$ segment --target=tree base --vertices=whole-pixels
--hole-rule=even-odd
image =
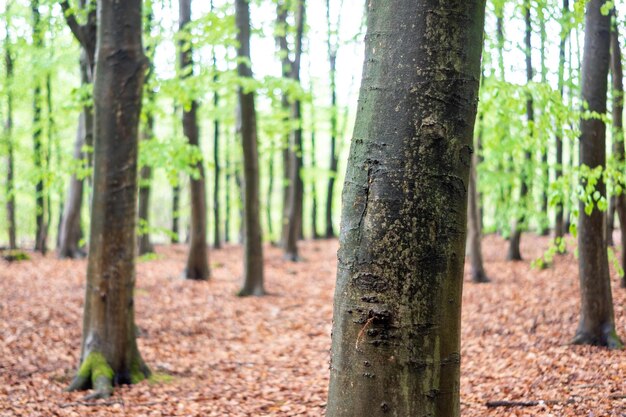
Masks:
[[[602,333],[599,337],[583,332],[577,332],[570,344],[577,345],[584,345],[601,346],[606,347],[611,350],[620,350],[625,347],[615,331],[614,327],[611,327],[611,329]]]
[[[135,384],[149,377],[150,372],[141,359],[137,359],[131,367],[130,375],[123,377],[116,375],[114,371],[108,363],[103,355],[97,352],[91,352],[82,363],[75,377],[71,383],[66,389],[67,392],[87,390],[93,388],[93,392],[85,397],[86,400],[90,400],[108,398],[113,394],[113,384]]]
[[[286,253],[283,255],[283,259],[287,261],[294,262],[300,262],[304,260],[296,253]]]
[[[243,287],[237,294],[238,297],[242,297],[253,296],[258,297],[262,296],[267,295],[267,293],[262,286],[256,286],[258,287],[250,288]]]
[[[484,272],[475,272],[473,271],[471,275],[472,282],[475,283],[487,283],[491,282],[491,281]]]

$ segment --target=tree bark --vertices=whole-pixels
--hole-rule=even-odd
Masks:
[[[220,151],[220,122],[216,115],[213,123],[214,167],[215,172],[214,177],[213,202],[214,231],[213,242],[214,246],[216,249],[221,247],[221,236],[220,229],[221,225],[220,216],[220,187],[221,183],[220,178],[221,171],[219,151]],[[218,79],[216,57],[214,52],[213,54],[213,70],[215,71],[214,80],[217,86]],[[214,92],[214,97],[213,102],[215,111],[217,112],[219,101],[219,94],[216,88]]]
[[[138,219],[142,229],[140,234],[137,239],[138,256],[154,252],[154,247],[151,242],[149,229],[150,221],[149,217],[150,211],[150,200],[152,172],[152,167],[148,165],[141,167],[139,175]],[[154,132],[154,115],[150,109],[146,116],[147,118],[142,135],[142,140],[147,141],[152,140]],[[149,98],[149,102],[153,102],[154,98],[154,91],[146,91]]]
[[[83,236],[81,221],[84,187],[84,178],[80,178],[74,173],[70,180],[60,228],[57,256],[61,258],[79,258],[85,256],[85,251],[80,242]],[[61,5],[68,25],[81,45],[80,70],[81,76],[81,86],[92,85],[95,60],[96,35],[97,25],[95,4],[89,0],[81,0],[79,4],[82,9],[88,9],[86,24],[79,24],[67,1],[61,1]],[[84,106],[79,119],[73,157],[77,160],[87,159],[91,167],[91,153],[84,152],[83,148],[86,144],[89,148],[93,146],[93,118],[92,105]]]
[[[471,160],[473,131],[477,106],[485,6],[485,0],[420,1],[404,0],[373,0],[368,3],[368,19],[363,77],[343,197],[342,221],[332,337],[330,383],[327,416],[414,416],[453,417],[459,415],[460,337],[461,298],[467,214],[467,190]]]
[[[568,21],[565,19],[569,17],[569,0],[563,0],[562,9],[563,15],[561,19],[561,36],[559,46],[558,88],[561,100],[564,96],[565,51],[566,41],[569,36],[570,30],[568,26]],[[559,201],[556,206],[555,215],[555,227],[554,234],[556,243],[559,245],[566,232],[564,221],[564,217],[563,202]],[[562,130],[558,128],[555,140],[556,144],[556,179],[557,181],[563,176],[563,149]]]
[[[624,100],[622,57],[621,49],[619,39],[619,28],[616,23],[616,12],[613,8],[613,15],[615,18],[612,24],[611,33],[611,65],[613,96],[612,116],[613,136],[613,153],[620,166],[624,166],[625,156],[624,135],[623,122]],[[622,191],[619,195],[615,196],[615,208],[618,214],[620,223],[621,255],[621,263],[622,270],[626,271],[626,184],[621,183]],[[626,274],[620,279],[620,284],[622,288],[626,288]]]
[[[80,367],[68,390],[95,388],[91,398],[108,397],[111,393],[113,384],[136,383],[150,374],[140,355],[136,341],[133,295],[135,280],[134,258],[136,222],[138,127],[146,62],[141,42],[142,30],[141,0],[129,0],[119,2],[101,0],[98,5],[98,29],[94,87],[95,116],[94,185],[90,239]]]
[[[175,244],[179,243],[180,239],[179,228],[179,217],[180,195],[180,186],[177,184],[172,187],[172,223],[171,230],[172,233],[171,238],[171,243]]]
[[[585,214],[585,202],[581,201],[579,205],[579,230],[578,241],[581,306],[580,319],[573,343],[578,344],[589,344],[606,346],[619,349],[622,345],[616,333],[608,263],[607,247],[604,236],[605,228],[605,214],[595,206],[590,216]],[[610,55],[610,16],[601,13],[604,0],[591,0],[587,6],[585,18],[585,36],[582,72],[582,98],[588,105],[589,111],[605,114],[607,110],[607,90]],[[604,168],[606,160],[605,142],[606,128],[604,122],[599,119],[582,117],[580,123],[580,166],[585,165],[592,169],[599,167]],[[606,196],[605,185],[601,177],[596,185],[596,189],[602,197]],[[583,187],[586,179],[581,179]]]
[[[243,87],[239,85],[238,92],[243,153],[244,173],[244,273],[243,286],[239,293],[240,296],[260,296],[265,294],[264,286],[262,234],[260,222],[259,185],[258,148],[257,139],[257,126],[254,93],[244,91]],[[236,0],[236,23],[238,31],[237,38],[239,45],[237,49],[238,62],[237,69],[239,77],[246,78],[252,78],[252,71],[249,65],[250,59],[250,21],[249,4],[247,0]]]
[[[470,259],[471,269],[471,278],[474,283],[486,283],[490,281],[485,271],[483,263],[481,243],[482,233],[479,204],[478,191],[477,167],[479,160],[477,152],[473,152],[472,157],[468,190],[468,210],[467,251]],[[482,117],[478,121],[479,124],[476,151],[478,150],[478,145],[481,141],[480,138],[482,134]]]
[[[327,44],[329,64],[330,94],[331,92],[330,125],[330,162],[329,166],[330,174],[327,185],[325,214],[326,226],[325,234],[326,238],[332,238],[335,236],[332,213],[334,196],[334,188],[338,165],[338,159],[336,154],[337,130],[337,102],[336,79],[336,64],[338,49],[338,43],[337,39],[333,42],[330,13],[330,0],[326,0],[327,36]],[[339,32],[339,23],[334,31]]]
[[[45,199],[46,189],[43,178],[47,169],[43,148],[42,107],[42,88],[40,80],[35,79],[33,93],[33,145],[34,165],[36,170],[35,193],[35,217],[36,223],[35,244],[34,249],[44,254],[47,252],[46,220],[46,204]],[[39,50],[43,49],[43,37],[41,25],[41,16],[39,10],[39,0],[31,0],[31,7],[33,22],[33,47]]]
[[[12,46],[9,33],[10,23],[10,8],[13,3],[9,3],[6,7],[6,35],[4,40],[5,64],[5,72],[6,118],[4,124],[4,138],[7,148],[6,165],[7,163],[6,182],[6,205],[7,225],[10,249],[17,249],[15,209],[15,192],[14,169],[13,130],[13,89],[14,63],[12,53]]]
[[[528,166],[532,164],[532,155],[528,148],[525,152],[524,162],[526,166],[522,167],[519,203],[517,204],[524,210],[515,221],[512,234],[510,238],[507,259],[514,261],[520,261],[522,258],[520,247],[522,231],[525,227],[526,219],[526,202],[529,192],[529,187],[532,169]],[[528,83],[532,82],[533,77],[531,37],[532,33],[531,8],[530,0],[524,0],[525,18],[525,44],[526,66],[526,74]],[[526,115],[528,123],[529,134],[532,138],[533,132],[532,133],[534,118],[533,98],[529,91],[526,103]]]
[[[207,238],[207,213],[205,179],[203,160],[199,160],[195,167],[198,173],[196,179],[192,176],[190,180],[191,200],[190,239],[190,245],[185,272],[185,278],[199,280],[205,280],[209,278]],[[194,98],[183,109],[183,117],[182,122],[184,135],[187,137],[189,144],[199,148],[199,130],[197,120],[197,112],[198,104]],[[179,45],[179,58],[181,71],[188,71],[183,77],[193,75],[193,51],[190,45],[184,45],[182,40]],[[182,33],[191,20],[191,0],[179,0],[179,28]]]
[[[303,147],[301,123],[302,119],[300,99],[295,99],[291,107],[291,120],[298,123],[297,127],[291,131],[289,145],[289,187],[288,191],[286,227],[282,241],[284,245],[284,258],[294,262],[299,260],[298,248],[297,243],[301,236],[303,201],[303,183],[301,173],[301,169],[303,165],[302,151]],[[305,15],[305,0],[298,0],[295,21],[296,32],[295,36],[294,59],[291,63],[291,73],[290,78],[299,83],[300,79],[300,74],[302,47],[302,43]]]

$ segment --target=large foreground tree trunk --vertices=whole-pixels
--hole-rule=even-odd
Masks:
[[[453,417],[459,415],[460,337],[461,298],[465,248],[467,195],[479,82],[485,0],[416,1],[410,0],[373,0],[368,3],[368,20],[364,68],[355,128],[345,182],[331,354],[331,372],[327,416],[412,416]]]
[[[600,345],[615,348],[621,347],[621,342],[616,335],[606,241],[604,237],[604,213],[595,207],[589,216],[585,212],[585,201],[579,204],[579,232],[578,241],[581,305],[580,320],[573,343]],[[587,6],[585,21],[585,38],[582,74],[582,91],[583,99],[588,105],[589,110],[601,114],[606,113],[608,75],[610,55],[610,16],[601,14],[603,0],[591,0]],[[603,120],[592,118],[581,118],[580,127],[581,131],[580,144],[580,166],[585,165],[592,169],[605,166],[606,159],[605,142],[606,128]],[[601,178],[596,185],[596,189],[603,198],[606,194],[605,185]]]
[[[136,383],[150,374],[139,353],[136,341],[133,295],[135,280],[134,264],[136,215],[138,130],[144,75],[146,64],[141,41],[142,27],[141,0],[116,1],[100,0],[98,4],[98,40],[94,87],[95,115],[94,186],[87,280],[80,365],[77,375],[68,389],[73,390],[94,387],[95,391],[90,397],[105,397],[111,394],[113,384]]]
[[[207,235],[207,213],[205,179],[203,160],[199,159],[195,167],[198,172],[197,178],[190,178],[191,202],[190,233],[190,246],[185,271],[185,277],[189,279],[204,280],[209,278]],[[197,112],[198,104],[193,98],[187,107],[183,109],[183,131],[190,145],[199,147],[199,130],[197,120]],[[181,41],[179,46],[180,62],[180,67],[185,77],[193,74],[193,68],[187,69],[193,66],[193,51],[188,42]],[[181,31],[185,31],[191,20],[191,0],[179,0],[179,7],[180,16],[179,25]]]
[[[257,128],[254,93],[246,91],[240,86],[238,90],[242,142],[243,152],[244,174],[243,192],[244,200],[244,283],[238,295],[245,296],[254,295],[259,296],[265,294],[263,282],[263,261],[262,232],[260,222],[258,150],[257,139]],[[239,45],[237,52],[239,59],[237,69],[239,77],[252,78],[252,71],[249,65],[250,59],[250,20],[249,5],[247,0],[236,0],[236,22],[238,31],[237,38]]]

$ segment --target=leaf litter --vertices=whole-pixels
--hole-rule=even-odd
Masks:
[[[0,416],[323,416],[325,411],[337,241],[321,240],[301,243],[302,263],[284,261],[280,250],[266,245],[266,288],[271,295],[260,298],[236,298],[242,274],[242,249],[234,245],[210,252],[212,276],[209,282],[186,281],[180,278],[187,250],[184,245],[158,246],[156,259],[138,263],[135,299],[140,351],[154,376],[136,385],[117,387],[112,398],[95,402],[84,401],[84,393],[62,392],[74,374],[79,356],[86,261],[64,260],[32,254],[30,261],[2,263],[0,270]],[[577,262],[572,253],[556,257],[553,266],[545,270],[532,269],[529,264],[548,247],[549,239],[524,234],[522,249],[524,262],[508,262],[503,259],[507,242],[496,236],[487,236],[483,242],[485,265],[491,284],[470,284],[468,264],[465,271],[462,340],[461,415],[465,417],[510,416],[626,416],[626,353],[592,347],[568,345],[577,325],[579,304]],[[611,273],[618,334],[626,339],[626,290],[618,288],[619,277]],[[487,402],[531,403],[533,405],[486,407]]]

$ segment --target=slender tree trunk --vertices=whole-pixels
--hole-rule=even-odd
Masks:
[[[72,174],[69,185],[65,204],[64,204],[61,224],[59,228],[59,234],[57,254],[59,258],[77,258],[85,256],[85,252],[80,243],[83,236],[81,225],[81,217],[84,189],[84,178]],[[75,37],[81,43],[80,70],[82,87],[92,83],[95,60],[96,35],[97,25],[95,4],[91,1],[81,0],[79,4],[81,9],[88,9],[87,22],[83,25],[79,25],[67,1],[61,2],[66,20]],[[82,151],[84,146],[93,147],[93,130],[94,124],[92,106],[87,104],[83,109],[79,118],[73,158],[79,160],[87,159],[89,167],[91,164],[91,153]]]
[[[13,132],[13,91],[14,63],[12,53],[12,47],[9,33],[10,27],[10,8],[13,3],[9,3],[6,7],[6,35],[4,40],[5,64],[6,75],[5,80],[6,112],[6,118],[4,124],[4,137],[7,148],[6,165],[7,163],[6,182],[6,205],[7,225],[10,249],[17,249],[15,209],[15,192],[14,169]]]
[[[470,173],[468,189],[468,211],[467,250],[470,260],[472,281],[476,283],[485,283],[490,282],[485,271],[483,263],[481,243],[482,228],[480,216],[478,192],[477,166],[479,158],[477,154],[478,146],[476,146],[475,150],[472,154],[472,163],[470,169]],[[478,133],[477,144],[481,142],[482,128],[482,115],[478,121]]]
[[[246,92],[240,85],[238,92],[242,138],[244,182],[243,186],[244,196],[244,274],[243,285],[239,293],[240,296],[260,296],[265,294],[264,287],[262,233],[260,219],[258,147],[257,140],[257,127],[254,92]],[[238,75],[243,78],[252,78],[253,74],[250,66],[250,16],[248,0],[236,0],[235,4],[236,10],[237,40],[239,45],[237,49],[238,62],[237,69]]]
[[[172,187],[172,227],[171,243],[176,244],[180,242],[179,221],[180,195],[180,186],[178,183]]]
[[[273,225],[272,206],[274,183],[274,148],[273,145],[269,152],[268,161],[268,185],[266,197],[266,217],[267,221],[268,233],[272,242],[274,238],[273,233]]]
[[[42,94],[41,80],[34,79],[33,102],[33,147],[34,163],[36,171],[35,192],[35,217],[36,223],[35,246],[35,250],[45,254],[47,250],[46,221],[46,215],[45,196],[47,191],[44,184],[44,178],[47,168],[45,164],[45,153],[43,149]],[[33,45],[36,50],[42,50],[43,46],[43,39],[41,17],[39,10],[39,0],[32,0],[31,5],[33,24]]]
[[[316,179],[313,175],[311,182],[311,197],[312,201],[311,214],[311,235],[313,239],[318,239],[319,235],[317,229],[318,205]],[[314,123],[314,115],[312,115],[311,147],[311,168],[315,169],[317,165],[316,160],[316,136]],[[313,103],[312,107],[315,105]]]
[[[199,176],[190,178],[191,202],[190,235],[190,244],[189,253],[185,270],[185,277],[189,279],[204,280],[209,278],[207,238],[207,211],[204,167],[202,159],[195,166]],[[194,99],[183,108],[183,117],[182,122],[184,134],[191,145],[199,148],[199,132],[197,120],[197,103]],[[193,74],[193,51],[190,45],[183,45],[182,40],[179,49],[180,71],[187,71],[186,77]],[[191,22],[191,0],[179,0],[179,23],[180,31],[186,31],[185,26]],[[191,67],[191,71],[186,69]]]
[[[584,202],[579,203],[579,232],[578,239],[581,307],[580,320],[573,343],[600,345],[616,348],[623,346],[615,330],[614,314],[609,273],[606,241],[604,237],[604,213],[595,207],[590,215],[586,215]],[[610,16],[601,13],[604,0],[591,0],[587,5],[585,20],[585,38],[582,74],[582,95],[584,102],[588,103],[588,110],[602,114],[606,114],[607,90],[610,55]],[[592,118],[581,118],[580,127],[581,131],[580,144],[580,165],[586,165],[590,168],[605,167],[606,158],[605,143],[606,128],[603,120]],[[603,198],[606,194],[605,185],[601,178],[596,185],[596,189]],[[585,180],[581,179],[584,187]]]
[[[363,78],[343,197],[342,221],[332,337],[330,383],[327,416],[411,416],[454,417],[459,415],[461,297],[466,231],[467,189],[471,163],[472,141],[478,96],[485,4],[483,0],[420,1],[406,0],[371,0],[369,4]]]
[[[299,257],[297,243],[301,235],[302,221],[303,197],[303,183],[301,174],[302,162],[302,128],[301,124],[302,118],[300,100],[295,100],[292,105],[291,120],[297,122],[298,126],[291,131],[289,147],[289,185],[287,219],[285,234],[282,239],[284,243],[284,258],[292,261],[298,261]],[[291,65],[291,78],[298,83],[300,82],[300,68],[302,49],[302,40],[304,27],[305,13],[305,0],[298,0],[295,21],[296,32],[295,36],[294,59]]]
[[[526,166],[522,167],[519,203],[518,204],[524,212],[520,213],[515,221],[513,232],[510,239],[507,259],[515,261],[522,260],[520,248],[522,230],[525,228],[526,218],[526,201],[528,197],[530,186],[530,181],[532,170],[529,166],[532,162],[532,153],[526,149],[524,161]],[[532,37],[531,8],[530,0],[524,0],[525,16],[525,39],[526,73],[528,83],[532,82],[533,76],[531,35]],[[533,136],[532,127],[534,120],[533,98],[529,92],[526,103],[526,114],[528,123],[529,135]]]
[[[336,64],[338,49],[338,43],[337,38],[333,43],[333,34],[330,15],[330,0],[326,0],[327,36],[327,44],[329,64],[330,91],[331,95],[330,122],[330,166],[329,164],[330,174],[327,185],[325,215],[326,223],[325,238],[331,238],[335,236],[332,213],[333,205],[335,180],[337,175],[338,159],[336,154],[337,130],[337,104],[336,71]],[[339,24],[334,30],[339,31]]]
[[[570,32],[567,19],[569,16],[569,0],[563,0],[562,9],[563,16],[561,20],[561,36],[559,46],[558,90],[562,100],[564,97],[564,86],[565,56],[565,44]],[[559,244],[563,238],[565,233],[563,202],[558,202],[556,206],[555,215],[555,232],[554,230],[555,241]],[[563,150],[562,129],[558,128],[555,140],[556,144],[556,179],[557,181],[563,176]]]
[[[548,211],[548,189],[550,181],[550,176],[548,158],[549,142],[547,141],[541,145],[541,213],[539,233],[542,236],[549,236],[550,232],[550,219]],[[540,26],[540,55],[541,83],[545,85],[549,82],[547,80],[546,51],[547,34],[546,25],[546,8],[542,2],[538,2],[537,8],[538,18]]]
[[[221,236],[220,229],[221,225],[220,218],[220,182],[221,169],[220,162],[220,122],[216,115],[213,125],[214,165],[215,172],[214,177],[213,202],[214,232],[213,241],[216,249],[221,247]],[[213,102],[215,111],[217,112],[219,101],[219,94],[216,88],[214,92]],[[215,53],[213,53],[213,69],[215,72],[214,80],[217,84],[218,80],[217,71],[217,63]]]
[[[135,277],[134,263],[136,222],[138,127],[146,62],[141,42],[142,28],[141,0],[127,0],[123,2],[102,1],[98,7],[98,40],[94,91],[95,113],[95,145],[94,186],[90,243],[80,365],[76,376],[68,390],[95,388],[92,398],[108,397],[112,392],[112,384],[135,383],[146,377],[149,372],[137,348],[133,300]]]
[[[612,121],[613,129],[613,152],[617,161],[623,166],[625,159],[624,134],[623,123],[624,99],[622,56],[619,38],[619,28],[615,22],[616,16],[616,12],[613,8],[613,15],[615,18],[612,24],[611,37],[611,65],[613,96]],[[620,225],[621,253],[621,267],[626,272],[626,184],[621,183],[622,193],[615,197],[615,205],[619,218]],[[620,284],[622,288],[626,288],[626,274],[620,279]]]
[[[289,45],[287,39],[288,25],[287,21],[288,13],[288,3],[284,0],[277,0],[276,34],[275,38],[281,60],[281,75],[283,79],[290,78],[292,73],[292,63],[289,56]],[[287,234],[288,221],[290,182],[290,163],[291,161],[289,148],[290,144],[289,134],[283,138],[282,155],[282,207],[280,237],[280,246],[286,246],[285,238]],[[286,114],[289,110],[289,103],[287,94],[283,91],[281,101],[281,108]],[[285,115],[285,123],[289,123],[289,118]]]
[[[230,242],[231,214],[231,196],[232,176],[231,171],[232,167],[231,160],[231,145],[229,140],[227,136],[226,140],[225,157],[225,208],[224,231],[224,238],[225,242]]]
[[[139,175],[138,219],[141,231],[137,239],[138,256],[154,252],[154,247],[151,242],[149,229],[150,221],[149,215],[150,211],[151,180],[152,178],[152,167],[148,165],[141,167]],[[154,133],[154,114],[149,109],[146,115],[146,120],[142,134],[142,140],[147,141],[152,140]],[[148,99],[150,103],[154,102],[154,91],[147,91]]]

